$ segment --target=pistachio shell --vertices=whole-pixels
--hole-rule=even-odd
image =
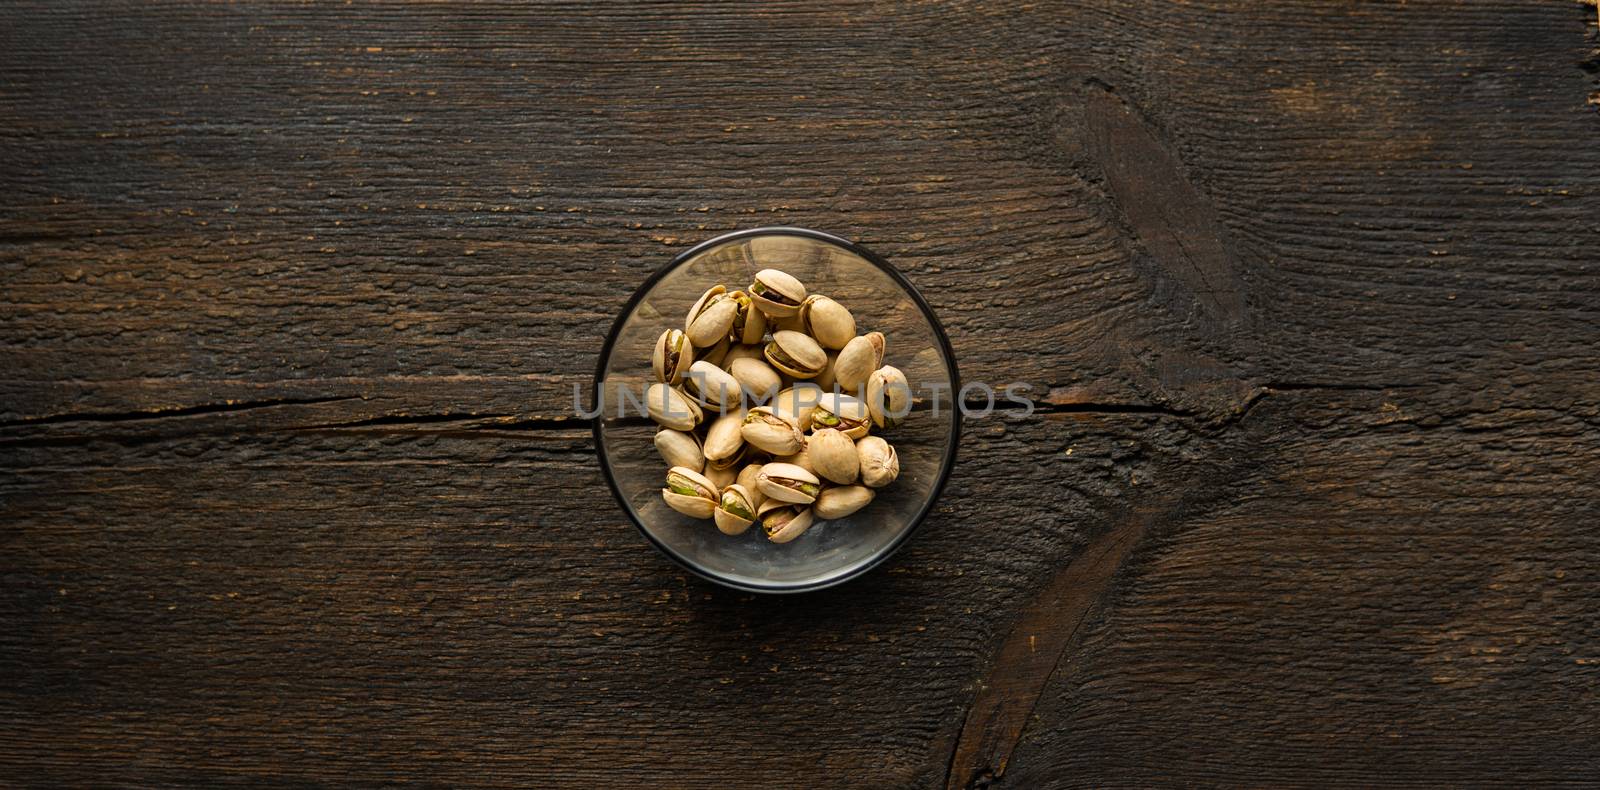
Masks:
[[[900,424],[909,412],[912,404],[911,393],[906,377],[902,371],[892,366],[883,366],[868,377],[867,384],[867,404],[873,424],[881,428],[892,428]]]
[[[743,488],[749,497],[753,506],[758,508],[766,501],[766,496],[760,492],[756,484],[757,477],[764,465],[756,463],[745,465],[736,478],[736,483]]]
[[[824,391],[834,391],[837,385],[835,371],[836,362],[839,352],[830,350],[827,354],[827,362],[821,372],[809,380]]]
[[[841,349],[857,334],[855,321],[850,311],[831,298],[821,295],[810,295],[801,306],[799,316],[805,331],[826,349]]]
[[[827,361],[826,353],[822,349],[811,337],[800,332],[785,330],[780,330],[774,334],[773,340],[765,347],[764,355],[774,368],[793,377],[803,379],[810,378],[820,373]]]
[[[827,520],[844,518],[863,508],[873,500],[875,493],[872,489],[859,485],[848,485],[828,488],[821,493],[812,508],[816,518]]]
[[[807,296],[806,288],[799,280],[784,272],[774,269],[764,269],[757,272],[749,289],[749,294],[754,304],[770,318],[794,317]]]
[[[723,488],[714,515],[715,524],[722,533],[729,535],[738,535],[747,530],[756,519],[757,508],[748,491],[742,485],[732,484]]]
[[[752,345],[737,343],[732,343],[720,363],[721,367],[732,372],[733,365],[740,359],[753,359],[764,363],[763,345],[758,344]]]
[[[717,366],[723,366],[732,346],[730,341],[725,337],[709,348],[696,348],[695,353],[695,361],[705,361]]]
[[[728,370],[752,401],[765,402],[777,394],[782,387],[782,381],[778,373],[761,359],[741,358],[733,361]]]
[[[866,335],[859,336],[849,341],[840,352],[834,366],[835,379],[839,387],[846,392],[853,392],[861,389],[867,377],[874,371],[881,367],[885,351],[885,338],[881,332],[873,332]]]
[[[757,486],[768,498],[786,502],[808,504],[815,500],[821,489],[820,481],[815,475],[796,465],[785,463],[765,464],[757,476]]]
[[[815,431],[808,440],[806,451],[817,475],[833,482],[845,485],[853,484],[858,480],[859,466],[859,457],[854,441],[839,430],[829,428]]]
[[[675,329],[670,329],[663,332],[655,345],[652,356],[652,367],[657,380],[668,384],[677,385],[694,361],[693,349],[684,333]]]
[[[772,407],[762,406],[751,409],[744,418],[741,433],[744,441],[761,450],[778,455],[791,455],[805,446],[805,436],[793,419],[776,413]]]
[[[869,436],[860,440],[857,444],[860,465],[861,483],[873,488],[881,488],[893,482],[899,474],[899,463],[897,455],[893,447],[880,437]]]
[[[692,433],[664,428],[656,433],[653,440],[656,448],[669,467],[678,466],[700,471],[704,468],[705,460],[700,442]]]
[[[712,300],[727,293],[726,285],[716,284],[705,291],[695,302],[686,315],[683,330],[688,333],[696,319]]]
[[[762,523],[763,532],[773,543],[787,543],[797,538],[811,526],[814,517],[811,510],[803,505],[791,505],[770,500],[759,510],[758,516]]]
[[[728,372],[707,361],[701,360],[694,363],[685,379],[685,391],[704,406],[718,412],[737,407],[741,400],[742,391],[737,380]]]
[[[819,399],[818,403],[812,414],[812,429],[835,428],[853,439],[859,439],[867,435],[871,426],[870,413],[865,403],[851,396],[835,393],[824,393]]]
[[[797,453],[787,456],[778,457],[774,459],[779,462],[791,464],[798,466],[807,471],[815,474],[816,470],[810,458],[809,445],[810,440],[808,436],[805,446]]]
[[[722,294],[714,297],[702,307],[701,311],[694,319],[686,333],[693,344],[700,347],[708,347],[716,345],[721,341],[729,339],[731,328],[738,314],[739,305],[730,295]]]
[[[739,308],[729,333],[730,338],[734,343],[761,344],[768,329],[768,316],[758,308],[747,293],[740,291],[734,297]]]
[[[716,486],[719,491],[734,483],[736,479],[735,467],[731,466],[723,468],[715,467],[708,463],[707,467],[704,472],[704,476]]]
[[[703,445],[703,451],[707,461],[720,468],[729,466],[728,462],[743,451],[744,440],[741,434],[741,427],[746,415],[742,409],[732,409],[715,419],[709,426]]]
[[[804,431],[809,429],[813,412],[824,391],[810,382],[801,382],[782,391],[767,404],[772,407],[773,412],[794,419],[800,430]]]
[[[666,475],[666,486],[662,490],[663,499],[671,507],[681,513],[697,518],[710,518],[718,501],[719,491],[711,481],[696,471],[683,467],[672,467]]]
[[[690,431],[702,420],[702,413],[691,401],[678,390],[663,383],[657,382],[650,385],[646,391],[646,409],[651,418],[664,427],[681,431]]]
[[[793,331],[805,334],[805,327],[797,312],[796,314],[780,318],[773,318],[769,319],[769,330],[774,333],[778,331]]]

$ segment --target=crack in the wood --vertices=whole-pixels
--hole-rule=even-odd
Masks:
[[[27,418],[0,422],[0,429],[6,428],[74,422],[92,422],[113,423],[155,420],[178,417],[231,413],[282,406],[312,405],[363,399],[360,396],[330,396],[310,398],[287,398],[218,403],[175,408],[120,412],[74,412]]]

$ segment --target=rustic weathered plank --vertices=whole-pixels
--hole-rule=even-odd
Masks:
[[[0,14],[0,469],[0,678],[0,766],[25,783],[437,782],[491,786],[1002,786],[1595,784],[1595,585],[1589,567],[1600,465],[1600,183],[1593,10],[1574,2],[1288,3],[1096,1],[984,7],[964,3],[217,5],[14,4]],[[779,601],[734,594],[692,579],[650,551],[611,505],[572,404],[614,313],[646,273],[692,243],[726,230],[781,222],[843,233],[886,255],[920,287],[949,327],[966,380],[1032,384],[1045,410],[971,423],[957,474],[926,531],[885,568],[837,590]]]

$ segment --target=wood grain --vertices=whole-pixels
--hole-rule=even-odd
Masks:
[[[1593,10],[1577,2],[1254,3],[1093,0],[1003,5],[798,1],[763,4],[10,4],[0,16],[0,573],[0,767],[15,784],[404,784],[673,787],[1593,786],[1597,776],[1594,538],[1600,459],[1600,177]],[[839,589],[780,601],[735,594],[692,579],[649,550],[612,506],[573,403],[614,314],[651,269],[714,233],[766,224],[804,225],[859,239],[908,274],[947,325],[966,380],[1031,385],[1041,410],[970,421],[957,472],[924,532],[888,565]]]

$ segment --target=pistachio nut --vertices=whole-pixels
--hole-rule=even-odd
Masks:
[[[690,431],[698,425],[703,418],[703,413],[693,402],[677,389],[660,382],[650,384],[646,391],[646,408],[650,418],[665,428],[681,431]]]
[[[798,466],[786,463],[772,463],[764,465],[757,475],[757,486],[766,497],[784,502],[808,504],[814,501],[821,490],[820,480],[813,474]]]
[[[714,411],[720,412],[737,407],[741,400],[741,389],[737,381],[731,374],[710,362],[701,360],[693,364],[685,378],[684,388],[686,393],[694,398],[702,405]]]
[[[809,528],[813,521],[812,511],[804,505],[793,505],[774,500],[769,500],[758,510],[758,517],[762,524],[762,529],[767,538],[775,543],[787,543],[797,538]]]
[[[774,413],[789,417],[794,420],[799,428],[804,431],[809,429],[813,412],[824,391],[810,382],[801,382],[778,393],[767,405],[771,406]]]
[[[807,379],[816,376],[826,364],[827,360],[826,354],[813,338],[800,332],[785,330],[780,330],[774,334],[773,339],[764,350],[765,358],[779,371],[799,379]]]
[[[784,272],[774,269],[764,269],[757,272],[749,289],[749,295],[756,306],[769,317],[780,318],[795,316],[807,296],[806,288],[799,280]]]
[[[736,483],[743,488],[749,497],[753,506],[758,508],[766,501],[766,496],[760,492],[755,482],[764,464],[752,463],[745,466],[737,474]]]
[[[905,374],[894,366],[883,366],[869,376],[867,382],[867,405],[873,424],[881,428],[893,428],[902,422],[911,409],[911,392]]]
[[[806,452],[815,472],[819,476],[835,483],[850,485],[857,481],[859,470],[859,456],[853,440],[835,428],[825,428],[816,431],[808,438]]]
[[[716,467],[708,464],[703,474],[719,491],[736,482],[736,476],[735,467],[731,466],[724,468]]]
[[[899,474],[899,463],[897,455],[893,447],[880,437],[868,436],[857,442],[857,451],[859,456],[861,483],[873,488],[881,488],[893,482]]]
[[[705,460],[700,442],[694,434],[676,430],[663,428],[654,435],[654,444],[661,456],[670,467],[680,466],[699,471],[704,468]]]
[[[873,332],[860,336],[849,341],[840,352],[834,366],[835,379],[839,387],[846,392],[854,392],[860,389],[867,378],[871,373],[881,367],[885,351],[885,336],[880,332]]]
[[[746,531],[756,519],[757,507],[744,487],[736,483],[724,487],[721,493],[719,503],[714,513],[714,521],[720,531],[728,535],[738,535]]]
[[[663,498],[668,505],[678,512],[697,518],[710,518],[719,500],[718,490],[712,482],[699,473],[685,467],[673,467],[668,472],[666,478],[666,487],[662,489]]]
[[[807,297],[800,309],[799,317],[805,332],[814,338],[823,348],[836,350],[841,349],[856,336],[856,323],[850,311],[834,300],[824,295],[815,294]]]
[[[727,368],[729,372],[739,384],[747,396],[754,401],[765,402],[777,394],[782,387],[782,381],[778,373],[760,359],[740,358],[734,360]]]
[[[859,485],[829,487],[821,493],[812,508],[816,518],[827,520],[843,518],[852,514],[869,504],[875,496],[875,490]]]
[[[681,330],[670,329],[663,332],[656,344],[652,356],[652,367],[657,380],[672,385],[677,385],[694,361],[693,349],[686,336]]]
[[[750,295],[739,290],[732,295],[738,309],[729,331],[729,337],[734,343],[753,344],[760,344],[768,329],[768,316],[756,306]]]
[[[797,452],[805,446],[805,436],[793,418],[778,414],[771,406],[760,406],[750,409],[742,422],[741,434],[745,442],[761,450],[780,456],[790,455]]]
[[[834,428],[855,440],[865,437],[871,428],[870,414],[865,403],[854,397],[837,393],[824,393],[820,398],[812,414],[812,429]]]
[[[741,429],[745,416],[743,409],[732,409],[711,422],[703,443],[703,451],[707,462],[718,468],[728,468],[744,449],[744,440],[741,434]]]
[[[824,391],[832,391],[836,389],[837,382],[835,372],[836,362],[839,352],[830,350],[827,354],[827,360],[821,372],[809,381]]]

